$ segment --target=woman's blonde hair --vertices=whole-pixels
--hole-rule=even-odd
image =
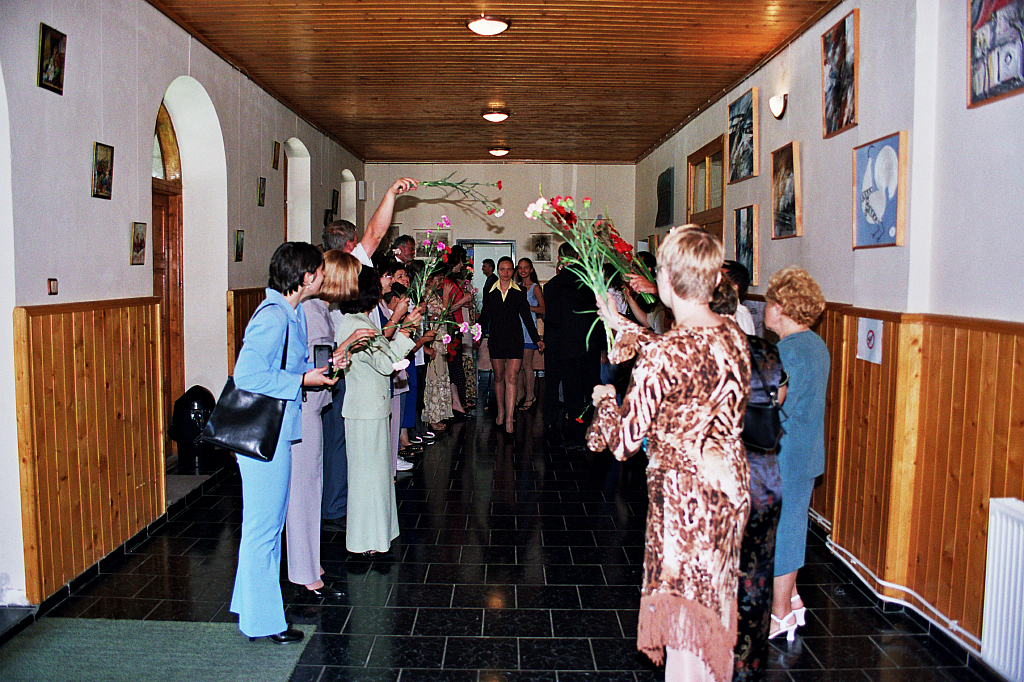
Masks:
[[[359,260],[350,254],[337,250],[330,250],[324,253],[324,280],[321,286],[319,297],[329,303],[335,303],[352,300],[358,297],[359,291],[358,283],[359,275],[362,265]]]
[[[713,235],[696,225],[684,225],[673,229],[662,243],[657,254],[658,268],[665,270],[675,293],[683,299],[694,300],[705,303],[710,301],[724,260],[724,250],[720,241]]]
[[[824,310],[826,302],[818,284],[807,272],[796,266],[789,266],[777,272],[771,277],[765,295],[767,302],[779,304],[784,315],[800,325],[809,326],[813,325]]]

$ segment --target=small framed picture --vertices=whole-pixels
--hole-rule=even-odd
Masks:
[[[802,236],[802,213],[799,154],[799,141],[793,141],[772,152],[772,240]]]
[[[752,205],[734,209],[735,242],[735,260],[746,267],[750,277],[750,284],[756,286],[758,282],[758,205]]]
[[[130,265],[145,265],[146,236],[147,230],[147,224],[143,222],[133,222],[131,229],[131,246]]]
[[[94,148],[92,175],[92,197],[110,200],[112,193],[112,178],[114,155],[114,147],[95,141]]]
[[[272,169],[279,170],[280,152],[281,147],[279,141],[274,141],[272,148]]]
[[[428,252],[428,244],[431,242],[442,243],[447,246],[452,246],[451,236],[451,232],[446,230],[434,230],[429,233],[426,231],[415,231],[414,236],[416,243],[415,258],[419,259],[421,258],[432,257],[436,255]]]
[[[553,263],[552,233],[531,233],[531,250],[533,254],[533,261],[536,263]]]
[[[823,137],[827,139],[836,135],[857,125],[858,87],[859,9],[853,10],[821,36]]]
[[[339,191],[336,189],[332,189],[332,193],[331,208],[332,213],[336,215],[339,210]]]
[[[323,226],[325,227],[331,223],[334,219],[334,213],[329,209],[325,209],[323,216]]]
[[[902,246],[904,242],[905,215],[907,184],[907,131],[901,131],[854,148],[853,153],[854,184],[853,191],[853,249],[889,246]]]
[[[64,73],[66,46],[66,35],[47,25],[40,23],[40,32],[37,86],[54,91],[59,95],[63,95]]]
[[[266,181],[266,177],[258,177],[257,196],[257,206],[265,206]]]
[[[234,262],[242,262],[244,253],[244,230],[235,230],[234,257]]]
[[[754,86],[728,107],[729,143],[729,183],[734,183],[758,175],[758,89]]]

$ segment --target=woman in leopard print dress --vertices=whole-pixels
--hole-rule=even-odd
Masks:
[[[670,234],[659,251],[658,294],[675,315],[675,327],[660,337],[629,322],[617,312],[613,303],[598,301],[600,315],[619,336],[608,358],[616,364],[637,356],[631,384],[620,409],[616,404],[613,386],[597,386],[593,395],[597,413],[588,433],[588,446],[596,452],[608,448],[619,459],[627,459],[646,442],[649,503],[637,646],[656,663],[666,662],[666,680],[731,680],[737,627],[737,581],[740,544],[749,509],[749,470],[740,436],[749,387],[750,368],[746,337],[736,324],[710,311],[708,305],[723,259],[722,246],[714,236],[693,228],[678,228]]]

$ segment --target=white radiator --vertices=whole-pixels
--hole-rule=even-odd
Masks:
[[[994,498],[990,501],[982,640],[982,656],[989,665],[1013,682],[1024,682],[1024,501],[1013,498]]]

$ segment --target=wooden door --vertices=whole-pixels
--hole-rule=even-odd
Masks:
[[[164,376],[163,405],[167,423],[169,427],[174,401],[184,393],[183,328],[184,307],[183,298],[183,246],[181,181],[168,181],[153,179],[153,254],[154,296],[160,300],[160,322],[162,345],[162,364]],[[170,457],[173,445],[168,439],[167,452]]]

